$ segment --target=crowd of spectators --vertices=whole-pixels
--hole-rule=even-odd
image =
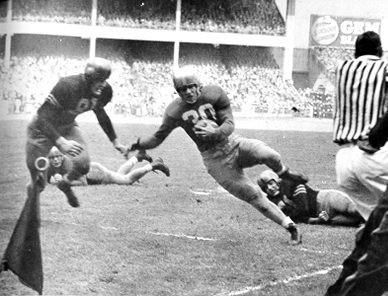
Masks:
[[[74,24],[91,24],[91,14],[92,0],[68,0],[64,1],[58,0],[12,0],[12,19],[17,21],[38,22],[50,22]]]
[[[262,0],[217,0],[213,1],[195,0],[182,0],[181,13],[181,29],[191,31],[223,32],[252,34],[285,35],[285,23],[274,1]],[[97,0],[97,25],[127,27],[133,28],[175,30],[176,22],[176,0],[114,0]],[[91,25],[91,16],[92,0],[68,0],[64,1],[58,0],[13,0],[12,19],[19,21],[44,22],[50,22]]]
[[[311,96],[303,95],[295,89],[291,81],[284,81],[279,68],[269,49],[257,47],[225,46],[182,44],[180,59],[180,65],[191,64],[197,67],[203,82],[221,85],[228,93],[234,110],[250,115],[258,113],[266,113],[274,115],[288,115],[305,113],[312,108]],[[169,102],[176,96],[171,81],[173,44],[160,42],[120,41],[105,40],[97,43],[97,55],[107,58],[112,61],[113,71],[109,80],[114,90],[114,99],[109,111],[129,116],[160,116]],[[29,44],[13,51],[10,69],[0,68],[0,87],[3,100],[9,103],[8,113],[31,112],[41,104],[59,77],[82,72],[87,56],[87,50],[84,46],[84,41],[72,38],[34,36],[34,40],[28,38],[23,42],[15,40],[16,44]]]
[[[332,110],[332,99],[330,95],[321,96],[310,90],[296,90],[292,81],[284,81],[279,68],[269,49],[260,47],[188,44],[182,43],[180,49],[180,64],[195,64],[204,81],[220,85],[228,91],[234,109],[243,113],[298,114],[302,113],[307,116],[326,117]],[[97,40],[97,55],[105,57],[112,61],[114,71],[110,80],[115,92],[112,110],[117,113],[141,116],[160,116],[167,104],[175,95],[170,82],[172,65],[173,43],[111,40]],[[82,67],[88,55],[89,44],[87,40],[75,37],[25,36],[15,35],[12,41],[13,49],[10,69],[0,68],[2,98],[10,103],[8,113],[30,112],[41,103],[59,77],[83,71]],[[274,1],[262,0],[217,0],[213,1],[195,0],[182,0],[182,30],[281,35],[285,30],[284,22]],[[175,25],[176,0],[159,1],[155,0],[98,0],[97,25],[173,30]],[[13,20],[90,24],[92,0],[81,1],[75,0],[62,1],[58,0],[13,0]],[[316,57],[329,73],[334,71],[337,60],[353,54],[350,50],[342,50],[316,47],[315,51]],[[5,18],[7,10],[4,0],[0,6],[0,17]]]
[[[354,58],[354,48],[338,47],[314,47],[313,49],[315,54],[318,59],[324,66],[327,71],[331,73],[334,73],[340,61],[346,60]]]

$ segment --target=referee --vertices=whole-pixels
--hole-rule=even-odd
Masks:
[[[373,129],[383,123],[388,99],[388,85],[387,80],[388,62],[382,59],[382,49],[380,37],[376,32],[368,31],[358,36],[355,45],[355,59],[341,63],[337,70],[337,96],[335,106],[333,141],[341,146],[336,156],[336,171],[338,184],[355,202],[361,214],[367,221],[365,225],[356,236],[356,245],[352,252],[343,263],[343,269],[338,279],[327,291],[326,296],[370,296],[381,295],[388,290],[388,193],[387,189],[388,177],[388,146],[377,139],[387,131]]]

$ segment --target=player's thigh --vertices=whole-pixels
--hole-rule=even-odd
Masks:
[[[358,176],[359,172],[359,169],[355,168],[355,163],[358,162],[361,155],[359,149],[355,146],[350,146],[339,150],[336,155],[336,159],[335,166],[336,171],[337,183],[343,191],[347,193],[350,197],[354,199],[362,198],[368,198],[371,194],[370,190],[361,182]]]
[[[256,185],[246,176],[241,168],[237,166],[231,166],[221,161],[205,161],[205,165],[207,168],[208,172],[217,182],[221,186],[234,196],[242,200],[249,202],[257,196],[259,190],[260,191],[259,187]]]
[[[388,149],[384,147],[384,149],[378,151],[374,154],[367,154],[363,153],[363,157],[356,165],[357,173],[360,180],[363,184],[374,196],[376,200],[384,193],[388,182]]]
[[[48,154],[53,144],[51,141],[46,138],[42,136],[43,137],[31,137],[33,138],[28,137],[27,142],[25,147],[26,155],[26,163],[29,170],[32,178],[35,179],[35,177],[38,172],[37,168],[35,166],[35,161],[40,157],[47,157]]]
[[[62,131],[65,138],[69,140],[73,140],[78,142],[79,143],[83,146],[83,151],[82,149],[81,153],[76,156],[72,157],[70,157],[72,162],[73,162],[73,169],[83,172],[81,173],[85,173],[89,170],[90,158],[87,146],[85,141],[82,135],[81,130],[79,126],[75,124],[64,128],[63,129]]]
[[[319,191],[317,198],[323,200],[323,201],[326,206],[326,208],[329,208],[335,211],[343,213],[348,213],[354,211],[356,207],[356,205],[348,195],[338,190],[330,189],[325,189]]]
[[[239,145],[239,157],[238,161],[240,166],[244,168],[253,166],[261,164],[264,164],[276,171],[281,170],[282,166],[281,161],[281,157],[279,153],[264,142],[256,139],[241,138]]]

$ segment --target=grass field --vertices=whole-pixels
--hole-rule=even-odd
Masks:
[[[225,193],[207,174],[198,152],[188,137],[178,129],[158,148],[148,152],[154,157],[161,156],[170,167],[172,177],[151,173],[134,186],[121,186],[115,185],[80,187],[74,188],[82,206],[76,209],[69,206],[63,194],[55,187],[47,187],[41,196],[41,235],[44,276],[43,295],[97,295],[186,296],[278,295],[282,296],[301,295],[323,295],[328,287],[338,276],[340,265],[353,246],[355,228],[300,225],[303,236],[303,244],[296,246],[288,246],[289,234],[248,205]],[[334,158],[338,148],[332,143],[330,133],[320,132],[237,130],[238,134],[263,140],[280,152],[287,165],[308,175],[312,186],[319,188],[335,188]],[[25,162],[24,148],[26,121],[1,121],[0,135],[1,143],[0,155],[2,166],[0,181],[1,198],[0,211],[0,252],[4,252],[9,239],[26,197],[25,188],[28,178]],[[92,123],[80,123],[92,158],[113,169],[117,168],[123,160],[113,148],[99,127]],[[31,290],[23,286],[12,272],[2,272],[0,276],[0,295],[37,295]],[[129,142],[142,135],[152,133],[156,125],[115,124],[117,133],[123,142]],[[266,166],[246,170],[254,179]]]

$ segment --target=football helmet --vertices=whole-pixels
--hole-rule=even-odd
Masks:
[[[190,66],[185,66],[174,71],[173,76],[173,81],[174,87],[183,100],[190,104],[192,104],[196,102],[200,94],[200,90],[201,84],[199,79],[196,74],[194,69]]]
[[[103,58],[96,57],[91,59],[87,62],[84,72],[85,76],[85,77],[88,82],[103,81],[104,81],[109,78],[109,77],[111,73],[111,66],[109,61]]]
[[[281,179],[279,177],[274,171],[270,170],[264,170],[259,176],[257,182],[263,191],[266,191],[267,185],[267,183],[273,180],[277,183],[279,184]]]

